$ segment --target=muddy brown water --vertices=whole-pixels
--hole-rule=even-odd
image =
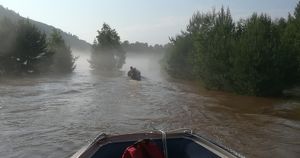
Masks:
[[[113,74],[91,72],[86,61],[85,55],[81,55],[74,74],[62,76],[27,77],[4,79],[0,79],[0,157],[9,158],[41,158],[69,157],[98,134],[103,132],[113,134],[119,134],[131,132],[150,131],[154,128],[168,131],[181,128],[191,128],[197,133],[233,149],[247,157],[299,157],[300,153],[300,101],[296,99],[281,99],[240,96],[222,92],[206,91],[195,84],[172,79],[159,70],[158,55],[129,55],[123,73]],[[129,80],[126,76],[126,71],[131,65],[139,68],[145,78],[140,82]]]

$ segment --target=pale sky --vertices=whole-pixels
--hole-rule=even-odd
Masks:
[[[0,5],[15,11],[22,16],[51,25],[76,35],[80,38],[88,42],[92,43],[97,34],[97,30],[101,29],[103,22],[107,23],[118,32],[122,40],[128,40],[131,42],[139,41],[151,44],[164,44],[168,42],[170,37],[174,36],[184,30],[190,18],[195,11],[207,12],[213,8],[219,9],[223,5],[230,8],[233,18],[238,19],[242,17],[249,17],[253,12],[266,13],[272,16],[272,18],[287,17],[288,13],[293,11],[299,0],[0,0]]]

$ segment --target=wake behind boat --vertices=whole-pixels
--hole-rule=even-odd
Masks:
[[[210,157],[216,158],[220,157],[233,158],[243,157],[233,151],[219,145],[205,138],[191,133],[192,132],[172,133],[163,133],[142,133],[119,135],[110,135],[102,134],[97,137],[92,143],[84,147],[72,156],[71,158],[120,158],[124,157],[124,152],[132,152],[130,151],[125,151],[131,146],[140,140],[149,140],[157,145],[158,148],[162,151],[165,158],[212,158]]]

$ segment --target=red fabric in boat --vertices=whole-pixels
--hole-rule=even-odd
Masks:
[[[139,143],[131,146],[130,146],[125,150],[122,156],[122,158],[164,158],[163,154],[160,149],[157,145],[151,142],[146,143],[142,142]]]

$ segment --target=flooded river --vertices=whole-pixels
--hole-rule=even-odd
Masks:
[[[127,59],[123,74],[100,74],[92,73],[89,68],[86,55],[81,55],[75,71],[72,75],[60,76],[26,77],[0,80],[0,158],[54,158],[70,156],[99,133],[122,133],[144,131],[156,129],[172,130],[182,128],[192,128],[198,133],[235,150],[248,157],[299,157],[300,153],[300,101],[296,99],[275,99],[240,96],[228,93],[207,91],[192,83],[188,83],[172,79],[160,71],[158,61],[159,57],[154,55],[134,55],[130,54]],[[125,70],[128,70],[130,65],[137,67],[145,78],[140,82],[129,80],[126,76]]]

